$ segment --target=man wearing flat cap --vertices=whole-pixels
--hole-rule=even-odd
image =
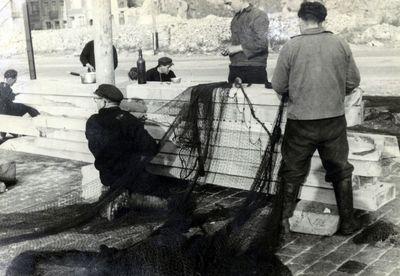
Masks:
[[[158,149],[157,143],[154,139],[144,128],[144,123],[130,113],[122,110],[119,106],[123,98],[121,91],[115,86],[108,84],[101,84],[94,93],[94,99],[98,108],[98,113],[91,116],[87,121],[85,134],[88,141],[89,148],[95,158],[95,167],[99,171],[102,184],[112,188],[117,180],[128,172],[132,172],[130,175],[136,179],[127,179],[128,184],[127,189],[131,192],[137,192],[146,194],[151,187],[147,186],[148,182],[141,180],[143,176],[142,170],[143,160],[149,160],[157,153]],[[107,210],[107,219],[112,220],[114,212],[112,203]]]
[[[170,68],[172,67],[173,63],[171,58],[167,57],[163,57],[158,60],[158,65],[155,67],[151,69],[146,72],[146,77],[147,81],[166,82],[171,82],[171,79],[176,78],[175,74]]]
[[[23,116],[28,113],[31,117],[35,117],[39,115],[39,111],[31,107],[21,103],[14,103],[15,98],[18,94],[14,93],[11,87],[16,83],[17,79],[18,72],[13,69],[8,69],[4,74],[4,82],[0,82],[0,114],[15,116]],[[0,139],[5,137],[6,133],[0,132]]]
[[[341,222],[339,232],[344,235],[349,235],[360,228],[360,223],[355,219],[353,209],[352,178],[353,167],[348,161],[349,148],[346,131],[346,122],[344,104],[345,96],[351,93],[360,84],[360,76],[351,51],[347,43],[332,33],[324,30],[321,25],[327,15],[327,11],[324,5],[318,2],[303,2],[298,13],[301,34],[293,38],[284,45],[280,52],[272,81],[273,89],[280,94],[288,93],[287,122],[283,139],[282,150],[282,164],[280,171],[284,193],[283,212],[283,225],[285,230],[289,232],[289,224],[288,219],[293,215],[300,186],[305,182],[310,166],[311,157],[317,149],[327,176],[325,180],[333,184],[334,191]]]

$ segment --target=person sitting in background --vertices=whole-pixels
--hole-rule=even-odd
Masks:
[[[0,82],[0,114],[15,116],[23,116],[28,113],[31,117],[35,117],[39,115],[39,111],[31,107],[21,103],[14,103],[15,98],[18,94],[14,93],[11,87],[16,83],[17,79],[18,72],[13,69],[9,69],[4,74],[4,82]],[[6,133],[0,131],[0,139],[3,139],[5,137]]]
[[[90,40],[84,47],[80,55],[80,60],[83,66],[88,68],[88,72],[94,72],[96,67],[95,64],[95,55],[94,44],[94,40]],[[113,52],[114,66],[114,70],[117,68],[118,64],[118,57],[117,52],[115,46],[113,46]]]
[[[170,68],[172,67],[173,63],[171,58],[167,57],[163,57],[158,60],[158,65],[155,67],[151,69],[146,72],[146,77],[147,81],[167,82],[171,82],[172,78],[176,78],[175,74]]]

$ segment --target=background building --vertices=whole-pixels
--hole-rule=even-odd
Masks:
[[[93,24],[94,10],[94,6],[97,0],[26,0],[29,12],[32,30],[50,29],[71,28],[87,26]],[[26,1],[24,0],[0,0],[0,27],[8,24],[12,24],[13,21],[22,19],[22,4]],[[137,6],[144,1],[136,0],[111,0],[114,23],[120,25],[125,24],[125,12],[128,8]]]
[[[65,0],[65,4],[67,20],[67,27],[71,28],[92,25],[94,17],[94,6],[97,0]],[[113,18],[115,24],[124,25],[125,23],[125,12],[128,8],[137,6],[137,1],[131,0],[112,0],[111,3]]]

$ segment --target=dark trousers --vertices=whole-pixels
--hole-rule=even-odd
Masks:
[[[236,66],[230,65],[229,68],[229,72],[228,81],[229,83],[233,83],[236,77],[242,78],[241,79],[243,83],[261,84],[265,84],[267,81],[267,74],[266,67],[264,66]]]
[[[310,168],[311,158],[317,149],[326,172],[326,181],[335,184],[351,176],[354,168],[348,161],[349,146],[348,145],[346,130],[346,120],[344,116],[318,120],[287,120],[282,147],[282,165],[279,173],[285,183],[289,183],[296,186],[304,183],[309,172]]]

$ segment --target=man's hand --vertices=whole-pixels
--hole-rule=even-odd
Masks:
[[[221,54],[224,56],[230,55],[228,56],[230,56],[242,51],[244,50],[242,49],[241,45],[231,45],[221,51]]]
[[[88,63],[84,66],[88,69],[89,72],[94,72],[95,70],[95,68],[91,65]]]

